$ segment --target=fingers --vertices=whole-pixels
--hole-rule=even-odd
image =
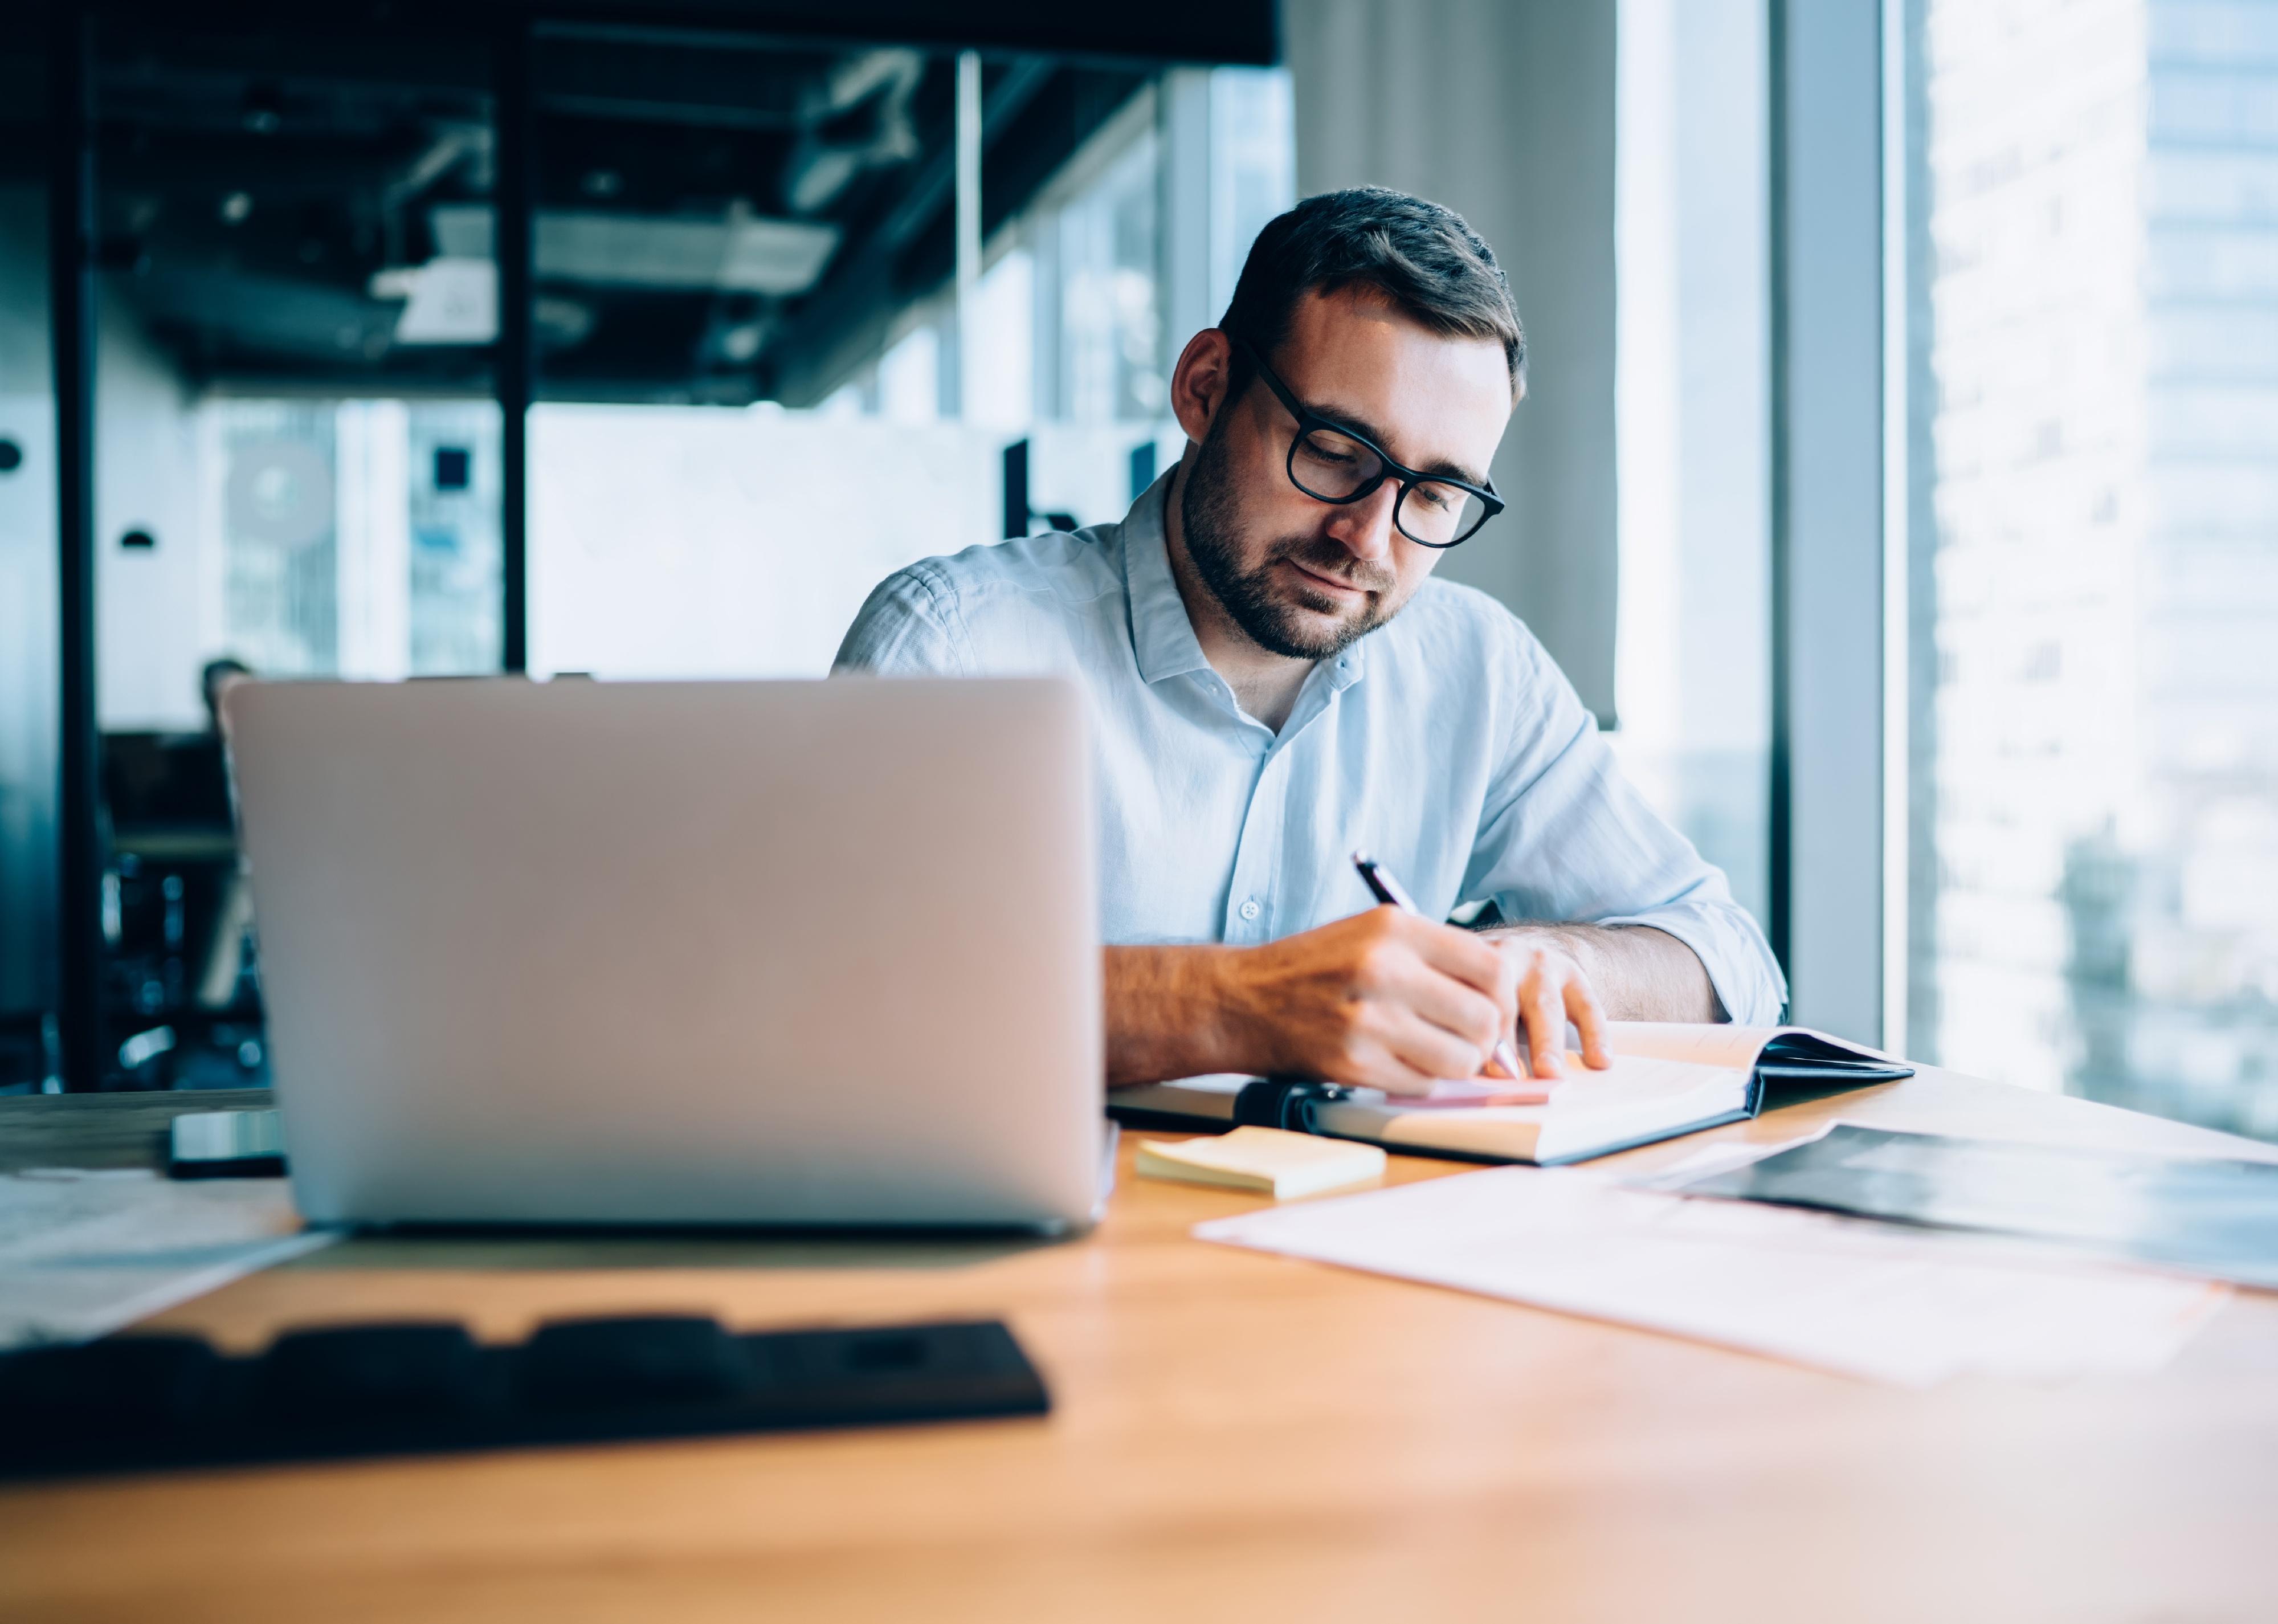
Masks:
[[[1395,1092],[1420,1093],[1428,1092],[1433,1082],[1441,1078],[1466,1078],[1477,1075],[1486,1057],[1486,1051],[1409,1012],[1387,1012],[1381,1041],[1393,1065],[1386,1075],[1392,1080],[1378,1085]]]
[[[1554,1078],[1564,1075],[1567,1030],[1570,1018],[1579,1034],[1584,1063],[1594,1069],[1607,1069],[1612,1063],[1606,1018],[1597,995],[1579,964],[1567,953],[1548,943],[1510,942],[1509,951],[1521,964],[1517,1001],[1518,1023],[1530,1052],[1532,1074],[1538,1078]]]
[[[1501,1003],[1508,1000],[1508,990],[1516,988],[1516,978],[1509,956],[1489,938],[1456,927],[1403,915],[1398,916],[1418,956],[1440,973],[1464,983]]]
[[[1363,1001],[1381,1001],[1388,1011],[1406,1011],[1438,1033],[1420,1053],[1403,1054],[1418,1065],[1439,1068],[1432,1075],[1464,1078],[1476,1074],[1497,1042],[1509,1031],[1515,1013],[1516,970],[1499,951],[1463,933],[1385,908],[1374,923],[1381,932],[1357,963],[1355,992]],[[1451,950],[1444,937],[1459,938]],[[1451,974],[1449,965],[1467,973]]]
[[[1269,1038],[1258,1043],[1268,1069],[1287,1069],[1404,1094],[1427,1091],[1433,1079],[1478,1076],[1498,1044],[1516,1031],[1523,1036],[1533,1058],[1522,1073],[1551,1082],[1565,1075],[1568,1021],[1579,1030],[1582,1061],[1596,1070],[1611,1065],[1605,1011],[1575,957],[1551,931],[1486,938],[1382,907],[1259,948],[1242,949],[1244,1008]]]
[[[1526,1039],[1534,1077],[1549,1079],[1563,1076],[1566,1019],[1563,995],[1565,979],[1550,961],[1552,956],[1537,951],[1534,964],[1522,981],[1518,994],[1518,1017]]]
[[[1440,1077],[1472,1076],[1478,1069],[1479,1051],[1440,1028],[1389,1001],[1367,1001],[1349,1006],[1347,1028],[1337,1043],[1318,1057],[1311,1069],[1325,1080],[1385,1090],[1393,1095],[1426,1094]]]
[[[1358,1025],[1354,1047],[1376,1047],[1421,1078],[1420,1089],[1437,1078],[1467,1078],[1479,1074],[1502,1029],[1502,1017],[1488,1000],[1458,984],[1418,967],[1399,984],[1379,988],[1352,1006]]]
[[[1420,963],[1387,990],[1397,1002],[1456,1046],[1445,1051],[1460,1068],[1434,1074],[1456,1078],[1472,1076],[1487,1061],[1494,1046],[1510,1028],[1513,1006],[1508,1002],[1499,1005],[1494,999]]]
[[[1581,1036],[1584,1063],[1592,1069],[1605,1069],[1612,1065],[1606,1020],[1597,997],[1586,978],[1578,973],[1567,984],[1564,994],[1565,1012]]]
[[[1567,986],[1579,977],[1571,960],[1552,944],[1484,937],[1383,907],[1323,928],[1317,938],[1290,938],[1328,949],[1322,969],[1341,960],[1349,978],[1335,988],[1336,1014],[1319,1031],[1329,1039],[1300,1062],[1320,1076],[1406,1094],[1426,1091],[1436,1077],[1467,1078],[1480,1075],[1498,1044],[1522,1030],[1535,1057],[1532,1074],[1548,1080],[1563,1076]],[[1274,1000],[1277,1013],[1287,1021],[1293,1000]],[[1594,1002],[1581,1011],[1596,1027]]]
[[[1441,978],[1434,997],[1417,1006],[1431,1020],[1481,1047],[1481,1066],[1491,1064],[1492,1050],[1510,1037],[1517,1026],[1519,986],[1525,972],[1525,956],[1506,952],[1495,939],[1456,928],[1410,920],[1424,926],[1416,946],[1421,961]],[[1451,997],[1449,990],[1459,988],[1462,995]]]

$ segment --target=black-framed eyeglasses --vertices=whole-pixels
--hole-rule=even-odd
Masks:
[[[1286,463],[1288,477],[1300,492],[1322,502],[1346,506],[1367,499],[1389,479],[1399,483],[1393,512],[1394,525],[1408,539],[1427,548],[1449,548],[1466,540],[1507,505],[1491,488],[1411,470],[1395,461],[1366,436],[1305,406],[1273,371],[1255,347],[1243,338],[1233,340],[1296,424]]]

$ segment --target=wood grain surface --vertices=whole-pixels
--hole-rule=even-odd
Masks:
[[[2160,1375],[2041,1385],[1981,1379],[1906,1393],[1644,1332],[1191,1241],[1192,1224],[1257,1204],[1237,1192],[1131,1180],[1127,1143],[1120,1186],[1101,1229],[1072,1243],[722,1238],[361,1239],[221,1290],[156,1321],[256,1347],[281,1328],[349,1318],[453,1314],[500,1338],[557,1314],[697,1308],[745,1328],[1003,1314],[1051,1382],[1056,1410],[1042,1420],[194,1475],[0,1490],[0,1620],[2180,1620],[2278,1619],[2278,1296],[2244,1292]],[[2278,1159],[2273,1147],[1933,1071],[1907,1082],[1797,1107],[1716,1136],[1777,1140],[1826,1120]],[[1393,1181],[1460,1174],[1460,1166],[1395,1157]],[[1620,1159],[1643,1166],[1686,1153],[1697,1138]]]

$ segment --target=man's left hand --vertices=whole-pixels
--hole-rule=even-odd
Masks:
[[[1598,997],[1576,954],[1552,932],[1520,931],[1495,936],[1496,946],[1520,965],[1516,1034],[1531,1059],[1532,1076],[1541,1080],[1565,1076],[1566,1030],[1570,1020],[1580,1035],[1582,1060],[1591,1069],[1605,1069],[1613,1062],[1606,1044],[1606,1020]]]

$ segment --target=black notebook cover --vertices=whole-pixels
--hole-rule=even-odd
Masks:
[[[1741,1168],[1686,1184],[1683,1192],[1798,1206],[1910,1223],[1995,1231],[2054,1241],[2246,1284],[2278,1288],[2278,1164],[2252,1161],[2171,1157],[1906,1133],[1839,1123],[1823,1136]]]

